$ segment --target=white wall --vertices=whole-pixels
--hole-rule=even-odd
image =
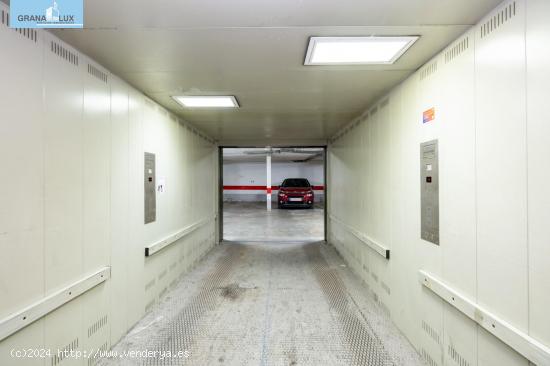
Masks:
[[[266,186],[266,162],[241,162],[229,161],[224,163],[223,168],[223,186]],[[311,161],[298,163],[286,162],[272,162],[272,186],[279,186],[285,178],[307,178],[313,186],[324,186],[324,163],[321,161]],[[224,201],[266,201],[266,194],[265,190],[246,190],[224,189]],[[321,202],[324,196],[324,191],[321,189],[315,189],[315,195],[316,201]],[[275,194],[272,195],[272,200],[276,201],[276,190],[274,190]]]
[[[550,98],[550,3],[545,0],[519,0],[514,2],[506,2],[381,100],[378,104],[336,136],[329,147],[328,162],[329,215],[346,224],[342,225],[332,218],[329,223],[329,239],[375,293],[381,305],[390,313],[393,320],[431,365],[457,365],[464,361],[469,365],[528,365],[525,359],[419,284],[417,273],[419,269],[427,270],[479,304],[544,344],[550,346],[550,192],[550,124],[548,120],[548,102]],[[420,184],[419,143],[439,139],[440,163],[440,225],[441,245],[437,246],[420,239]],[[344,225],[352,227],[391,249],[391,259],[387,261],[353,236]],[[422,112],[432,107],[436,109],[436,120],[423,125]],[[493,30],[482,37],[482,25],[492,20]]]
[[[206,218],[213,219],[216,211],[217,173],[217,149],[210,139],[200,135],[87,57],[46,32],[21,33],[0,23],[0,33],[2,81],[0,85],[0,154],[5,159],[1,170],[0,209],[0,320],[103,266],[111,266],[111,279],[26,327],[0,343],[0,365],[15,364],[8,351],[13,348],[51,348],[54,352],[78,339],[78,349],[87,350],[111,346],[136,323],[176,279],[186,271],[215,244],[215,220],[152,257],[144,258],[144,247],[186,226]],[[167,192],[157,196],[157,221],[144,226],[143,181],[143,155],[145,151],[156,153],[157,177],[166,177]],[[50,364],[51,360],[25,358],[17,360],[17,365]],[[103,72],[107,80],[89,74],[89,64]],[[88,364],[86,359],[66,359],[63,364]],[[61,56],[54,52],[56,44],[62,47]],[[0,10],[8,11],[2,3]]]

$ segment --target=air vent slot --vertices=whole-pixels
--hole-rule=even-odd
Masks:
[[[108,82],[108,75],[102,71],[90,64],[88,64],[88,73],[98,79],[106,83]]]
[[[441,344],[441,340],[440,337],[439,332],[438,332],[426,322],[424,321],[422,321],[422,328],[425,332],[433,341],[439,345]]]
[[[455,349],[452,345],[448,345],[448,354],[449,356],[457,365],[462,366],[470,366],[470,363]]]
[[[423,80],[434,74],[436,71],[437,73],[438,65],[437,61],[435,61],[428,65],[420,71],[420,80]]]
[[[98,348],[97,353],[95,351],[92,357],[88,358],[88,366],[92,366],[96,364],[99,359],[102,358],[107,357],[107,353],[109,349],[108,344],[106,341],[105,343]]]
[[[33,29],[23,28],[13,28],[13,32],[14,31],[18,33],[22,36],[36,43],[38,40],[38,33],[37,31]],[[9,12],[5,11],[6,10],[1,10],[1,24],[7,27],[9,27]]]
[[[99,331],[100,329],[104,327],[107,323],[108,318],[107,315],[105,315],[103,316],[91,325],[88,328],[88,338],[89,338]]]
[[[51,360],[51,366],[55,366],[59,364],[66,359],[70,357],[71,352],[76,350],[78,347],[79,343],[79,339],[77,338],[71,342],[67,345],[61,349],[57,349]]]
[[[437,362],[431,357],[427,351],[423,348],[421,354],[422,352],[422,356],[426,362],[429,366],[439,366]]]
[[[469,37],[465,37],[464,39],[457,43],[455,45],[445,52],[445,63],[449,63],[464,52],[469,48]]]
[[[51,52],[57,55],[72,64],[76,66],[78,66],[79,62],[79,59],[77,54],[68,50],[68,49],[57,43],[58,42],[51,41]]]
[[[488,21],[481,25],[480,30],[480,35],[482,39],[487,36],[491,33],[510,20],[516,15],[516,2],[514,1],[506,6],[492,17]]]

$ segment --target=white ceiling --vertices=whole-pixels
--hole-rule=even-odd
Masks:
[[[288,162],[308,162],[316,164],[323,162],[324,158],[324,148],[223,148],[223,163],[241,163],[245,162],[264,163],[266,162],[266,156],[270,153],[273,163],[282,162],[290,163]]]
[[[462,33],[501,1],[495,0],[236,0],[229,1],[211,0],[154,0],[87,0],[85,4],[85,30],[56,30],[57,35],[93,58],[161,104],[220,141],[268,141],[283,140],[287,142],[328,138],[341,126],[359,114],[384,93],[402,80]],[[356,36],[360,35],[421,35],[420,39],[396,64],[388,66],[303,66],[309,36]],[[241,108],[237,110],[210,111],[184,110],[169,97],[176,94],[231,94],[238,98]]]

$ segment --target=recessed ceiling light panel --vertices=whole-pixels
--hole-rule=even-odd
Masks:
[[[239,104],[234,96],[173,96],[174,99],[181,105],[186,108],[238,108]]]
[[[309,43],[304,65],[351,65],[374,64],[392,64],[412,46],[419,37],[415,36],[405,36],[401,37],[386,36],[382,37],[311,37]]]

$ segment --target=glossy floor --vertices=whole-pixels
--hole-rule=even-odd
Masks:
[[[322,203],[317,203],[313,209],[301,208],[292,208],[278,209],[275,202],[271,211],[267,211],[265,202],[224,202],[223,229],[223,239],[233,241],[277,241],[281,242],[292,241],[315,241],[324,240],[324,211]]]

